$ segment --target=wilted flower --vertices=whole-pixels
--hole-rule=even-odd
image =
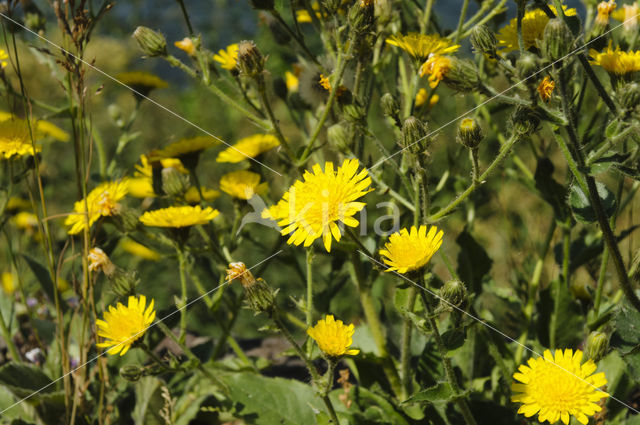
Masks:
[[[542,100],[546,102],[550,99],[553,91],[555,87],[555,81],[551,80],[549,76],[545,76],[538,86],[537,89]]]
[[[88,267],[89,271],[102,271],[108,276],[112,275],[116,268],[114,264],[110,260],[106,253],[98,247],[95,247],[89,250],[88,261],[89,263]]]

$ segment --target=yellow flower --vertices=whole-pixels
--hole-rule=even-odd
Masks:
[[[615,10],[610,16],[619,21],[623,22],[623,26],[625,31],[633,32],[638,30],[639,22],[640,6],[637,2],[632,4],[624,4],[621,9]]]
[[[589,54],[594,59],[590,63],[600,66],[610,73],[620,76],[634,72],[640,71],[640,51],[629,51],[627,52],[621,51],[618,45],[615,50],[612,50],[611,45],[609,45],[606,51],[598,52],[594,49],[590,49]]]
[[[88,267],[89,271],[103,271],[107,275],[111,275],[115,270],[115,266],[110,260],[106,253],[102,249],[95,247],[89,250],[89,254],[87,259],[89,263]]]
[[[5,68],[7,65],[7,60],[9,57],[7,53],[4,49],[0,49],[0,66],[1,68]]]
[[[102,183],[94,189],[86,197],[87,213],[85,217],[85,199],[75,202],[74,207],[74,211],[69,215],[65,221],[65,225],[70,227],[68,234],[78,234],[86,228],[90,228],[101,216],[111,216],[117,214],[119,209],[118,201],[125,197],[128,192],[128,180],[121,180]]]
[[[253,158],[275,147],[279,146],[279,141],[275,136],[267,134],[258,134],[246,137],[240,140],[233,145],[222,151],[218,155],[216,161],[219,162],[224,162],[237,163],[248,158]]]
[[[426,89],[422,88],[418,91],[418,92],[415,99],[415,107],[418,108],[425,104],[427,102],[428,98],[428,93]],[[429,106],[430,108],[436,105],[439,100],[439,95],[435,94],[434,93],[429,100]]]
[[[198,154],[204,150],[217,145],[221,143],[219,141],[209,136],[196,136],[196,137],[180,139],[160,150],[153,151],[149,156],[149,160],[154,161],[163,159],[176,158],[182,159],[186,156],[193,154]]]
[[[135,177],[153,177],[153,166],[145,154],[140,156],[140,164],[135,164],[136,172],[133,173]],[[184,167],[180,159],[176,158],[161,158],[159,162],[162,168],[174,168],[180,172],[184,174],[188,174],[188,170]]]
[[[330,357],[340,357],[346,355],[357,355],[360,351],[356,349],[349,349],[352,343],[352,337],[354,333],[354,324],[345,325],[341,320],[334,321],[334,315],[326,315],[324,319],[319,320],[315,326],[307,329],[307,334],[316,341],[321,351]]]
[[[285,81],[287,88],[288,92],[294,92],[298,90],[299,84],[299,80],[297,76],[293,73],[289,71],[285,71]]]
[[[429,75],[429,86],[434,89],[444,77],[451,68],[451,60],[447,57],[434,54],[429,57],[429,59],[420,67],[420,76]]]
[[[260,183],[260,175],[251,171],[243,170],[239,170],[223,175],[220,181],[220,189],[233,197],[245,200],[249,200],[256,194],[260,195],[266,193],[268,187],[266,182]]]
[[[36,131],[42,135],[49,136],[58,141],[66,142],[70,140],[70,134],[58,127],[54,124],[48,121],[44,120],[37,120],[36,123]]]
[[[526,12],[522,20],[522,34],[525,50],[529,50],[532,47],[536,47],[536,41],[541,40],[545,28],[550,18],[540,9],[536,9]],[[513,18],[509,24],[501,29],[497,35],[498,42],[498,46],[505,53],[519,49],[517,33],[517,19]],[[572,8],[568,9],[563,5],[564,14],[567,16],[572,16],[576,15],[576,10]],[[555,6],[549,6],[552,11],[556,13]]]
[[[179,228],[192,226],[196,225],[205,224],[219,215],[219,211],[210,207],[202,208],[199,206],[175,206],[146,212],[138,219],[146,226],[160,227]]]
[[[138,198],[142,198],[155,197],[156,195],[153,189],[152,179],[149,177],[136,177],[128,179],[129,190],[129,194],[134,197]]]
[[[38,219],[36,215],[31,212],[25,211],[21,211],[15,215],[12,219],[14,223],[19,229],[26,230],[32,230],[38,226]]]
[[[153,74],[143,71],[132,71],[121,73],[116,75],[117,80],[122,83],[145,95],[154,89],[160,89],[168,87],[168,83],[164,80]]]
[[[458,50],[461,45],[452,45],[449,39],[441,37],[437,34],[429,35],[425,35],[417,33],[410,33],[407,35],[393,35],[386,39],[386,43],[399,47],[404,50],[415,59],[420,61],[424,61],[432,54],[441,54],[452,53]]]
[[[9,295],[13,294],[15,292],[16,286],[14,283],[14,277],[12,273],[10,272],[3,272],[1,276],[2,287],[5,293]]]
[[[108,311],[104,313],[104,320],[96,320],[97,329],[97,335],[106,339],[102,342],[95,345],[101,348],[112,347],[107,351],[109,355],[119,354],[122,356],[130,349],[132,344],[137,340],[142,337],[155,318],[154,303],[153,298],[147,307],[146,304],[146,298],[143,294],[138,297],[129,296],[127,307],[118,302],[115,308],[110,305]]]
[[[331,250],[332,237],[339,241],[341,237],[341,232],[337,222],[341,222],[346,225],[352,227],[358,226],[359,222],[353,216],[365,207],[365,203],[355,201],[370,191],[371,180],[366,169],[358,172],[359,164],[358,159],[346,159],[336,172],[332,162],[326,162],[324,172],[319,164],[313,165],[313,173],[306,171],[303,176],[304,181],[299,180],[295,182],[283,196],[278,204],[268,209],[263,210],[262,217],[277,221],[279,225],[284,227],[280,234],[284,235],[291,234],[287,242],[289,244],[309,246],[317,239],[322,237],[327,253]]]
[[[190,56],[194,56],[196,49],[192,39],[188,37],[186,37],[182,40],[174,42],[174,45],[185,52]]]
[[[34,149],[29,133],[29,129],[23,120],[6,120],[0,122],[0,158],[9,159],[13,157],[27,156],[31,156],[42,150],[39,146]]]
[[[311,16],[306,9],[296,10],[296,19],[298,23],[311,23],[312,21]],[[318,19],[322,19],[324,17],[320,12],[320,5],[316,2],[311,3],[311,7],[315,14]]]
[[[610,0],[606,2],[604,1],[600,2],[597,6],[597,15],[595,21],[596,24],[604,25],[608,25],[609,21],[610,14],[616,9],[616,4],[614,0]]]
[[[157,252],[131,239],[123,239],[120,241],[120,245],[123,250],[128,253],[139,257],[145,259],[153,261],[160,259],[161,255]]]
[[[555,87],[555,82],[551,80],[549,76],[545,76],[538,86],[537,89],[541,98],[545,102],[549,100],[553,91]]]
[[[386,243],[384,249],[380,250],[380,255],[387,258],[383,258],[384,263],[391,266],[384,271],[396,271],[400,274],[419,269],[428,263],[428,262],[441,246],[443,235],[443,230],[438,231],[437,226],[431,226],[427,233],[427,226],[422,225],[418,228],[412,226],[409,232],[405,227],[398,232],[391,234],[388,243]]]
[[[221,64],[222,69],[232,70],[235,69],[238,57],[238,44],[231,44],[225,49],[219,50],[218,54],[214,55],[213,59]]]
[[[204,187],[201,187],[202,195],[204,199],[201,199],[200,194],[195,186],[191,186],[184,194],[184,199],[187,203],[192,204],[196,204],[202,202],[202,201],[209,202],[219,197],[221,193],[216,190]]]
[[[521,383],[513,383],[511,387],[514,394],[511,398],[512,402],[523,403],[517,412],[529,417],[538,413],[538,421],[554,423],[561,419],[564,424],[569,424],[571,414],[580,422],[586,425],[589,417],[602,409],[597,403],[600,399],[610,396],[605,392],[596,389],[606,385],[607,381],[604,373],[593,374],[597,367],[591,359],[581,365],[583,354],[580,350],[565,349],[564,351],[557,349],[554,357],[549,350],[545,350],[544,356],[528,360],[528,365],[519,365],[519,372],[514,373],[513,378]]]
[[[20,198],[15,197],[11,197],[7,202],[6,206],[6,210],[11,211],[25,209],[29,209],[31,208],[31,204],[28,200]]]

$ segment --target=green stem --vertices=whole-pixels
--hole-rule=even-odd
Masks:
[[[12,337],[1,312],[0,313],[0,328],[2,332],[2,335],[9,349],[12,358],[14,362],[18,363],[22,363],[22,359],[15,345]]]
[[[454,39],[453,44],[457,44],[460,39],[460,37],[465,19],[466,17],[469,0],[464,0],[463,3],[459,18],[458,25],[456,30]]]
[[[411,393],[411,370],[410,366],[411,354],[411,343],[413,326],[412,321],[408,318],[405,317],[402,330],[401,355],[401,368],[400,366],[403,393],[402,394],[402,399],[406,400]],[[416,286],[410,286],[408,289],[408,295],[406,309],[409,313],[413,312],[417,296]]]
[[[266,111],[277,138],[285,150],[291,161],[295,160],[295,155],[291,147],[286,139],[283,134],[281,130],[277,120],[273,112],[266,94],[266,87],[263,74],[257,77],[258,90],[263,106]]]
[[[519,139],[519,137],[513,134],[508,141],[502,146],[498,155],[482,174],[480,175],[479,180],[481,182],[485,180],[490,175],[500,162],[506,158],[511,149]],[[434,222],[446,215],[454,209],[472,193],[479,185],[478,183],[472,182],[470,186],[448,205],[429,217],[429,222]]]
[[[194,36],[194,31],[189,18],[188,13],[184,4],[183,0],[177,0],[181,8],[190,36]]]
[[[603,250],[596,290],[594,304],[594,317],[598,317],[601,303],[604,284],[606,274],[606,270],[609,258],[609,251],[606,245]]]
[[[522,21],[524,17],[525,13],[525,5],[527,1],[523,0],[516,1],[517,5],[517,37],[520,54],[522,56],[525,52],[525,47],[522,32]]]
[[[313,326],[313,312],[314,308],[313,299],[313,246],[308,246],[306,253],[306,273],[307,281],[306,310],[306,324],[308,330]],[[307,356],[311,357],[313,345],[311,340],[309,340],[307,346]]]
[[[186,305],[187,301],[187,288],[186,277],[185,262],[184,254],[181,247],[176,247],[179,265],[179,271],[181,287],[181,297],[180,302],[177,306],[180,310],[180,325],[179,340],[182,346],[184,344],[186,339],[187,317]]]
[[[431,12],[433,7],[434,1],[435,0],[427,0],[423,16],[420,27],[422,35],[423,34],[425,34],[429,26],[429,25],[431,18]]]
[[[570,218],[566,220],[562,229],[563,237],[563,252],[562,273],[562,277],[565,285],[569,286],[569,278],[570,256],[570,246],[571,224],[571,220]]]

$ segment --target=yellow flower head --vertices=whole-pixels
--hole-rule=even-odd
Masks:
[[[136,172],[134,172],[134,177],[147,177],[151,178],[153,175],[153,161],[149,161],[148,157],[144,154],[140,156],[140,164],[135,165]],[[156,159],[159,163],[162,168],[173,168],[184,174],[188,174],[188,170],[184,167],[181,161],[177,158],[172,158],[168,158]],[[158,150],[154,153],[157,155]]]
[[[1,279],[2,287],[5,293],[9,295],[13,294],[15,292],[16,286],[14,283],[14,277],[12,273],[10,272],[3,272],[1,276]]]
[[[196,225],[205,224],[219,215],[219,211],[210,207],[202,208],[199,206],[175,206],[146,212],[138,219],[146,226],[158,227],[179,228],[192,226]]]
[[[415,99],[415,107],[418,108],[422,106],[426,103],[428,99],[429,99],[429,105],[430,108],[434,106],[439,100],[439,95],[435,94],[431,96],[430,100],[428,94],[427,90],[423,88],[421,88],[418,92]]]
[[[299,85],[299,81],[298,76],[297,76],[293,73],[289,71],[285,71],[285,81],[287,88],[288,92],[296,92],[298,89]]]
[[[192,39],[188,37],[186,37],[182,40],[174,42],[174,45],[185,52],[190,56],[194,56],[196,49]]]
[[[88,267],[89,271],[103,271],[107,275],[111,275],[115,270],[115,266],[110,260],[106,253],[102,249],[95,247],[89,250],[88,260],[89,264]]]
[[[120,243],[121,248],[126,252],[133,255],[137,256],[141,258],[153,261],[160,259],[161,255],[157,252],[131,239],[122,239]]]
[[[139,198],[151,198],[156,196],[154,191],[151,177],[135,177],[128,179],[129,187],[129,194],[134,197]]]
[[[334,315],[328,315],[323,319],[319,320],[315,326],[307,329],[307,334],[316,341],[321,351],[330,357],[340,357],[346,355],[357,355],[360,351],[356,349],[349,349],[352,343],[352,337],[354,333],[354,324],[345,325],[341,320],[334,321]]]
[[[70,136],[69,133],[58,127],[54,124],[48,121],[44,120],[37,120],[35,128],[37,133],[43,136],[49,136],[56,140],[63,142],[66,142],[70,140]]]
[[[7,65],[7,60],[9,57],[7,53],[4,49],[0,49],[0,68],[5,68]]]
[[[536,9],[526,12],[522,20],[522,33],[525,51],[532,47],[536,47],[536,42],[542,39],[544,30],[550,18],[540,9]],[[501,29],[497,35],[498,46],[505,53],[520,49],[518,48],[517,26],[517,19],[513,18],[509,24]],[[572,8],[568,9],[563,6],[564,13],[567,17],[576,15],[576,10]],[[549,6],[552,11],[557,14],[554,6]]]
[[[609,44],[607,51],[599,52],[593,49],[590,49],[589,54],[593,59],[590,63],[600,66],[610,73],[619,76],[621,76],[635,72],[640,71],[640,51],[631,51],[625,52],[620,50],[618,45],[614,51]]]
[[[116,75],[117,80],[122,83],[145,95],[154,89],[160,89],[168,87],[168,83],[164,80],[157,76],[148,72],[142,71],[131,71],[122,73]]]
[[[213,59],[221,64],[220,66],[224,69],[231,70],[235,69],[236,67],[238,56],[238,44],[231,44],[225,49],[221,49],[218,53],[213,56]]]
[[[538,412],[538,421],[554,423],[561,419],[564,424],[569,424],[571,414],[580,422],[586,425],[589,417],[603,408],[596,403],[610,395],[597,389],[607,384],[605,373],[592,374],[597,369],[595,364],[591,359],[581,365],[583,354],[580,350],[565,349],[564,351],[557,349],[554,357],[549,350],[545,350],[544,356],[528,360],[528,365],[520,365],[513,378],[521,383],[513,383],[511,388],[514,393],[511,400],[522,405],[517,412],[531,418]]]
[[[149,156],[149,160],[153,161],[171,158],[180,158],[180,159],[193,154],[198,154],[204,150],[217,145],[221,143],[217,140],[209,136],[197,136],[190,138],[184,138],[172,143],[164,148],[160,150],[153,151]]]
[[[268,190],[268,186],[266,182],[260,183],[260,174],[245,170],[240,170],[224,174],[220,181],[220,189],[230,195],[238,199],[249,200],[256,194],[264,194]]]
[[[420,76],[429,75],[429,86],[434,89],[443,79],[451,68],[451,60],[447,57],[434,54],[429,57],[429,59],[420,67]]]
[[[85,200],[75,202],[73,212],[69,215],[65,221],[65,225],[70,227],[68,234],[75,234],[80,233],[83,229],[91,227],[100,217],[116,215],[119,210],[119,206],[118,201],[125,197],[128,192],[129,180],[121,180],[102,183],[94,189],[86,197],[87,213],[85,217]]]
[[[280,145],[279,141],[275,136],[267,134],[258,134],[246,137],[240,140],[233,145],[222,151],[218,155],[216,161],[219,162],[224,162],[237,163],[248,158],[254,158],[262,153],[263,153]]]
[[[201,199],[199,190],[195,186],[191,186],[184,194],[184,199],[187,203],[192,204],[197,204],[204,201],[209,202],[219,197],[220,196],[220,192],[216,190],[205,187],[201,187],[202,197],[205,199]]]
[[[441,246],[443,235],[443,230],[438,231],[437,226],[431,226],[427,233],[427,226],[423,225],[418,228],[412,226],[409,232],[405,227],[398,232],[391,234],[388,243],[386,243],[384,249],[380,250],[380,255],[387,258],[383,258],[384,263],[390,266],[385,271],[396,271],[400,274],[419,269],[428,263],[428,262]]]
[[[616,8],[616,4],[614,0],[610,0],[608,1],[604,1],[600,2],[597,6],[597,15],[595,21],[598,24],[603,25],[607,25],[609,22],[609,18],[611,14]]]
[[[104,320],[96,320],[97,330],[97,335],[105,339],[103,342],[95,344],[98,348],[112,347],[107,351],[109,355],[119,354],[122,356],[130,349],[132,344],[137,340],[142,337],[155,318],[154,303],[153,298],[147,307],[146,304],[146,298],[143,294],[138,297],[129,296],[127,307],[118,302],[115,308],[111,305],[103,315]]]
[[[0,122],[0,159],[2,158],[9,159],[13,157],[31,156],[40,151],[40,146],[34,149],[26,122],[22,120],[5,120]]]
[[[358,159],[346,159],[336,172],[332,162],[326,162],[323,172],[319,164],[313,165],[313,173],[306,171],[303,176],[304,181],[299,180],[295,182],[283,196],[278,204],[268,209],[263,210],[262,217],[277,221],[279,225],[284,227],[280,234],[284,235],[291,234],[287,242],[289,244],[309,246],[317,239],[322,237],[327,253],[331,250],[332,237],[339,241],[341,237],[341,232],[337,222],[341,222],[347,226],[354,227],[360,223],[353,216],[365,207],[365,203],[355,201],[370,191],[371,180],[366,169],[358,172],[359,164]]]
[[[449,39],[441,37],[437,34],[427,35],[416,33],[410,33],[406,35],[393,35],[386,39],[386,43],[395,46],[399,47],[404,50],[415,59],[419,61],[424,61],[432,54],[443,54],[452,53],[458,50],[461,45],[453,45]]]
[[[637,31],[639,26],[640,5],[637,2],[632,4],[624,4],[621,9],[618,9],[611,13],[611,17],[619,21],[623,22],[623,27],[625,31],[632,32]]]
[[[537,89],[541,98],[545,102],[549,100],[555,87],[555,81],[551,80],[549,76],[545,76],[538,86]]]
[[[12,219],[13,223],[20,229],[25,230],[32,230],[38,226],[38,217],[31,212],[25,211],[21,211],[15,215]]]

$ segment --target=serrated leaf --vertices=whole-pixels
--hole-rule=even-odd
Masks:
[[[592,223],[597,221],[597,217],[592,207],[588,196],[581,189],[578,185],[572,185],[568,200],[569,205],[574,216],[577,220],[583,223]],[[615,195],[603,184],[599,182],[596,182],[596,187],[599,198],[600,197],[604,210],[606,216],[609,217],[615,212],[616,204]]]
[[[434,404],[448,403],[466,395],[466,393],[456,394],[455,392],[449,383],[439,383],[434,386],[418,392],[413,395],[403,403],[418,402],[427,402]]]
[[[18,364],[12,362],[4,365],[0,369],[0,385],[4,385],[8,389],[16,396],[22,398],[30,396],[37,391],[41,394],[53,392],[56,388],[52,384],[52,380],[40,370],[24,364]]]

